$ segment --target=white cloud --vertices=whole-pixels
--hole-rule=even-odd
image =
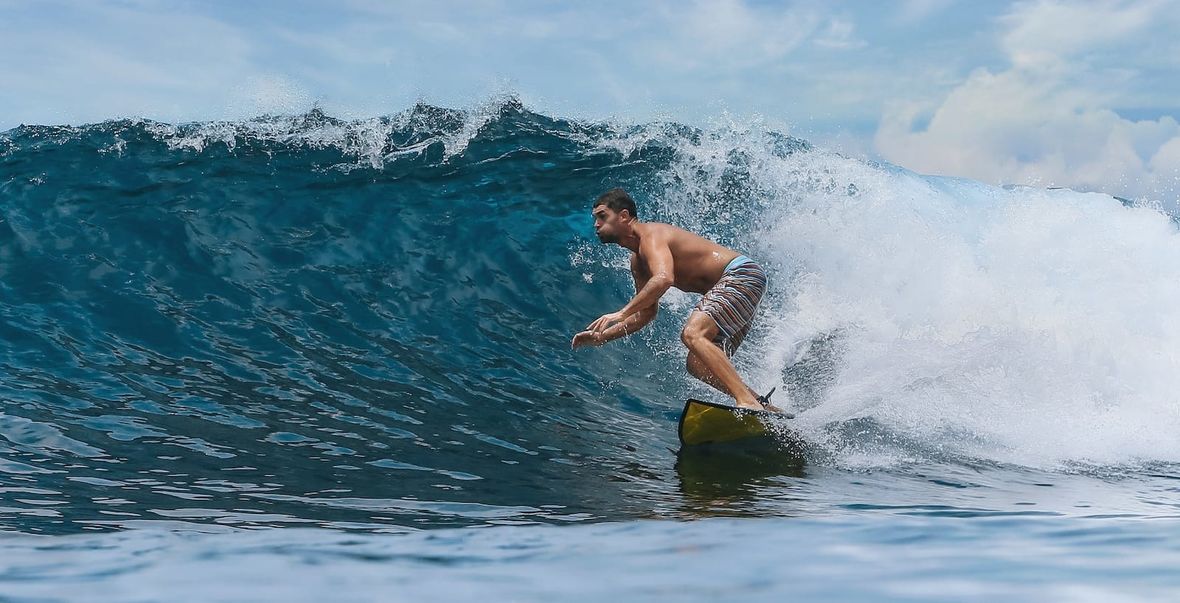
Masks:
[[[1124,42],[1142,30],[1170,8],[1167,3],[1157,0],[1144,2],[1114,1],[1091,3],[1081,3],[1052,0],[1022,5],[1001,20],[1011,28],[1003,38],[1002,44],[1014,64],[1019,67],[1068,60],[1080,53]]]
[[[20,20],[8,19],[0,25],[0,55],[27,57],[20,61],[11,61],[2,69],[6,89],[20,92],[2,101],[2,109],[10,115],[38,116],[41,122],[73,123],[131,116],[177,118],[222,96],[222,92],[254,72],[250,68],[251,43],[236,29],[218,21],[191,14],[122,5],[72,5],[69,14],[58,14],[52,29],[26,28]],[[47,11],[55,7],[47,2]]]
[[[1176,137],[1161,145],[1151,159],[1150,164],[1151,169],[1166,176],[1170,173],[1174,179],[1177,175],[1177,171],[1180,170],[1180,137]]]
[[[845,50],[860,48],[866,46],[866,42],[856,37],[854,31],[854,24],[849,20],[834,18],[828,22],[827,26],[815,39],[815,44],[822,47]]]
[[[638,45],[649,50],[646,54],[635,55],[641,59],[645,56],[657,58],[662,63],[685,70],[705,69],[712,70],[753,68],[781,59],[802,45],[821,26],[821,14],[789,5],[784,8],[751,5],[741,0],[698,0],[690,3],[670,2],[660,5],[659,19],[648,32],[648,40]]]
[[[1009,28],[1001,39],[1012,66],[999,72],[979,68],[938,103],[893,103],[884,113],[874,141],[884,158],[920,172],[960,175],[995,183],[1022,183],[1093,190],[1163,202],[1176,208],[1177,172],[1180,165],[1180,128],[1172,116],[1143,120],[1125,119],[1110,108],[1133,93],[1134,74],[1125,69],[1099,70],[1086,57],[1097,50],[1139,45],[1150,28],[1170,27],[1167,7],[1157,2],[1128,5],[1122,3],[1074,4],[1047,1],[1021,5],[1001,21]],[[930,116],[925,127],[916,127],[920,117]]]

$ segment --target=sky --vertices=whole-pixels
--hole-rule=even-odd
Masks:
[[[1180,15],[1180,3],[1170,0],[1030,1],[918,0],[881,1],[657,0],[570,2],[527,0],[303,0],[242,2],[215,0],[0,0],[0,132],[22,124],[77,124],[129,117],[181,122],[301,113],[314,106],[343,119],[395,114],[418,102],[467,109],[511,93],[532,110],[553,116],[629,122],[668,120],[704,127],[735,120],[766,125],[842,153],[887,161],[921,173],[961,176],[996,184],[1024,184],[1096,190],[1175,207],[1180,190]]]

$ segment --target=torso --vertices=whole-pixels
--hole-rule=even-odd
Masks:
[[[693,233],[668,224],[651,222],[639,224],[636,228],[642,238],[653,237],[657,240],[666,240],[673,258],[673,285],[678,289],[689,292],[704,293],[714,286],[721,277],[727,264],[741,254]],[[637,254],[639,261],[632,264],[644,277],[650,278],[650,270],[641,252]]]

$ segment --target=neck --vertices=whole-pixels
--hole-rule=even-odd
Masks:
[[[620,238],[618,244],[626,248],[635,253],[638,253],[642,235],[639,223],[635,222],[632,226],[629,233]]]

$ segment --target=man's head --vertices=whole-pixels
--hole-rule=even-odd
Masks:
[[[637,217],[635,203],[628,193],[621,188],[614,188],[600,195],[595,202],[592,209],[596,234],[602,243],[618,243],[631,232],[631,226]]]

